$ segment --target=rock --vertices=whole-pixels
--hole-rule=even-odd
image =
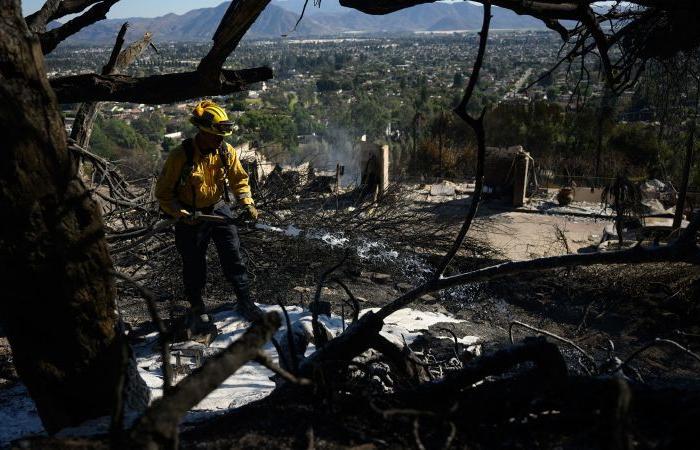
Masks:
[[[293,288],[293,291],[298,292],[302,294],[307,294],[311,293],[311,289],[312,288],[308,287],[297,286]]]
[[[438,184],[434,184],[430,186],[430,196],[454,196],[456,192],[456,185],[453,183],[448,181],[444,181]]]
[[[391,279],[391,276],[387,274],[377,273],[373,273],[371,280],[379,284],[384,284],[388,283]]]
[[[434,308],[430,311],[438,314],[449,315],[449,313],[443,305],[439,304],[435,304],[435,305],[431,307]]]
[[[366,298],[362,297],[356,297],[356,300],[361,303],[366,303],[368,300]]]
[[[437,299],[431,295],[430,294],[426,294],[422,296],[418,299],[420,300],[427,303],[432,303],[437,301]]]
[[[407,283],[403,283],[401,282],[396,284],[397,289],[401,291],[401,292],[405,292],[409,291],[413,289],[413,285]]]

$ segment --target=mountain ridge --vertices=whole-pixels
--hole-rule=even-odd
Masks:
[[[378,33],[400,33],[463,30],[474,30],[480,28],[482,17],[482,8],[467,2],[422,4],[383,16],[370,15],[332,4],[327,11],[309,5],[304,17],[298,27],[293,30],[301,11],[300,0],[272,1],[246,34],[245,39],[275,38],[280,36],[299,37],[316,37],[361,32],[369,34]],[[215,7],[194,9],[183,14],[170,13],[163,16],[151,18],[108,19],[89,26],[67,40],[68,43],[109,44],[113,41],[121,24],[126,21],[130,24],[128,40],[137,39],[147,31],[153,32],[155,42],[198,42],[210,40],[230,2],[224,2]],[[519,16],[506,9],[493,8],[492,29],[544,29],[543,23],[529,16]]]

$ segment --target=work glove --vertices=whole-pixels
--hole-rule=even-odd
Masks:
[[[191,216],[191,213],[185,209],[178,209],[180,210],[176,210],[176,213],[175,218],[177,219],[186,218]]]
[[[243,209],[241,213],[241,217],[246,221],[250,221],[254,222],[257,221],[259,214],[258,210],[255,208],[254,204],[243,205]]]
[[[177,201],[173,206],[173,213],[174,211],[173,217],[177,220],[183,223],[190,224],[194,224],[194,219],[191,212],[189,211],[182,205]]]

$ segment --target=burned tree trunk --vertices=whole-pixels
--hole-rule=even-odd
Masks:
[[[45,428],[49,433],[113,411],[126,343],[115,330],[117,319],[114,309],[114,283],[110,271],[112,264],[105,240],[100,212],[76,174],[66,144],[66,137],[55,97],[46,79],[40,41],[27,29],[17,0],[0,0],[0,15],[4,24],[0,29],[0,120],[3,124],[3,147],[0,153],[0,284],[0,316],[11,345],[17,369],[35,402]]]

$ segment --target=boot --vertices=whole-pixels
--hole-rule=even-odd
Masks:
[[[212,326],[212,322],[210,316],[202,311],[194,308],[187,313],[185,325],[190,335],[196,335],[205,334],[210,331]]]
[[[240,313],[245,319],[251,322],[263,316],[262,310],[253,302],[250,293],[249,283],[246,273],[241,276],[237,276],[230,280],[236,294],[237,302],[236,311]]]
[[[252,322],[262,317],[263,311],[249,299],[246,301],[242,301],[239,299],[237,307],[237,311],[247,320]]]
[[[237,294],[237,305],[236,310],[247,320],[251,322],[258,319],[263,316],[263,312],[252,300],[249,292],[246,288],[245,290],[239,290]]]

